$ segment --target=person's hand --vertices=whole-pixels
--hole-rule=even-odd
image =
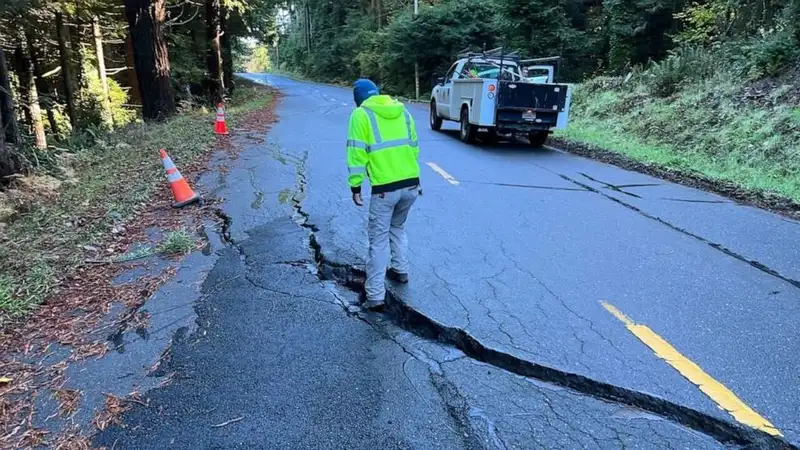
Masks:
[[[362,197],[360,193],[353,193],[352,195],[352,199],[355,205],[361,207],[359,206],[363,206],[363,202]]]

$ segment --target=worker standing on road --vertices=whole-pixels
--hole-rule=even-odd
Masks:
[[[350,117],[347,145],[347,161],[353,202],[358,206],[362,206],[361,186],[366,176],[370,179],[371,188],[368,229],[369,243],[369,253],[366,266],[366,296],[365,307],[374,310],[382,307],[385,299],[385,277],[401,283],[408,283],[409,263],[407,257],[407,239],[404,227],[410,209],[420,194],[420,189],[418,156],[419,152],[416,128],[413,119],[403,104],[386,95],[380,95],[378,88],[370,79],[358,79],[354,85],[354,98],[356,106]],[[391,267],[387,271],[391,255]]]

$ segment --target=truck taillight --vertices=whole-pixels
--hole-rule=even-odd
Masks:
[[[496,86],[494,85],[489,85],[488,88],[489,92],[494,92],[496,90]]]

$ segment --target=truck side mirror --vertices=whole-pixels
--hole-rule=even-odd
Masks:
[[[444,84],[444,77],[436,77],[435,76],[433,85],[434,87],[439,86]]]

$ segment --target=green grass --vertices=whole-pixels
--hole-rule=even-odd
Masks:
[[[74,153],[76,180],[64,184],[57,199],[52,202],[39,202],[6,226],[5,239],[0,246],[0,324],[10,318],[18,318],[34,308],[55,291],[61,278],[87,257],[83,251],[83,245],[97,245],[105,239],[115,224],[123,222],[148,206],[148,201],[156,189],[163,189],[164,174],[157,150],[165,148],[179,167],[186,167],[213,147],[216,138],[213,132],[213,111],[192,111],[160,123],[134,124],[110,134],[98,137],[90,147]],[[267,106],[272,95],[264,89],[254,89],[251,84],[241,81],[226,111],[230,121],[235,125],[237,118],[246,113]],[[180,253],[189,249],[188,232],[169,233],[160,250]]]
[[[197,248],[197,241],[186,229],[181,229],[174,231],[168,232],[164,239],[155,250],[159,253],[168,254],[183,254],[188,253]]]
[[[728,80],[712,79],[704,83],[693,83],[669,98],[656,98],[649,95],[644,86],[633,83],[623,86],[597,81],[576,88],[569,129],[556,133],[558,137],[619,153],[638,161],[690,173],[698,173],[713,179],[729,182],[752,191],[773,193],[800,203],[800,114],[798,108],[787,105],[761,106],[743,101],[741,97],[741,87]]]

